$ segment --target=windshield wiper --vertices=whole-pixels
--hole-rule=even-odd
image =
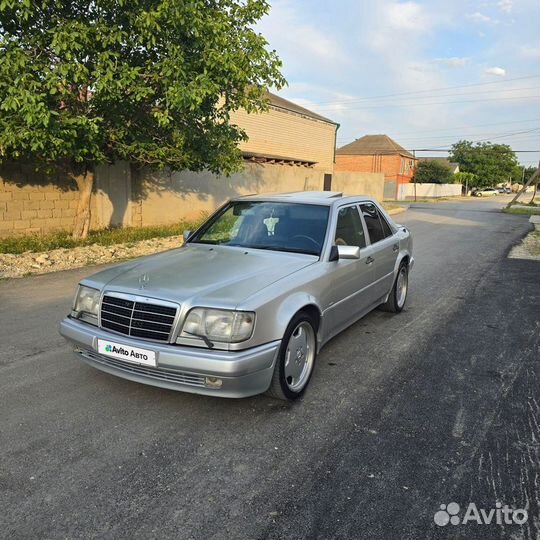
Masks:
[[[184,329],[184,333],[185,333],[192,336],[197,337],[203,340],[209,349],[210,348],[214,348],[214,343],[209,340],[207,336],[200,334],[192,332],[186,331]]]
[[[228,247],[237,247],[245,249],[255,249],[277,251],[294,253],[305,254],[316,256],[321,256],[318,252],[311,251],[285,247],[273,245],[254,245],[235,243],[229,242],[225,244],[219,244]]]
[[[319,253],[311,251],[292,248],[282,247],[278,247],[280,248],[274,248],[278,251],[281,251],[295,253],[305,254],[319,256]]]

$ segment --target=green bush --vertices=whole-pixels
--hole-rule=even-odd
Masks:
[[[420,161],[417,166],[414,174],[415,182],[420,183],[432,183],[441,184],[454,183],[453,173],[448,166],[436,161]]]

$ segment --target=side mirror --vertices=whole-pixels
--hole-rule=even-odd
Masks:
[[[339,259],[360,259],[360,247],[358,246],[339,245],[337,248],[339,256]]]
[[[189,238],[192,234],[192,231],[190,230],[187,230],[183,231],[183,239],[184,243],[188,243],[187,242]]]
[[[332,245],[329,256],[329,262],[337,261],[340,259],[360,259],[360,247],[356,246],[336,245]]]

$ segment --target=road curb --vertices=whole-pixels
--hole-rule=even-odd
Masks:
[[[409,206],[401,206],[403,207],[395,208],[391,209],[386,212],[390,215],[400,214],[408,210],[409,208]]]

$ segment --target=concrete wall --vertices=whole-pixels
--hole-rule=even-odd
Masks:
[[[384,190],[384,175],[382,172],[376,173],[364,173],[342,172],[337,172],[333,174],[332,185],[332,191],[341,191],[347,195],[366,195],[374,198],[382,203]]]
[[[247,141],[240,143],[241,150],[271,156],[278,156],[316,162],[313,168],[330,174],[334,168],[334,158],[336,125],[311,118],[307,118],[295,113],[271,107],[268,112],[257,114],[248,114],[244,109],[231,113],[231,123],[236,124],[246,131],[249,138]]]
[[[416,193],[417,197],[431,197],[436,198],[440,197],[457,196],[462,194],[462,184],[450,184],[416,183]],[[403,184],[398,186],[398,199],[401,200],[409,198],[414,198],[415,192],[415,186],[414,182],[409,184]]]
[[[324,173],[315,169],[295,166],[247,163],[243,171],[228,178],[206,173],[181,172],[172,174],[164,173],[143,173],[139,179],[134,181],[133,191],[140,193],[138,203],[141,217],[139,225],[145,226],[177,222],[182,219],[199,219],[202,215],[212,212],[230,198],[246,194],[297,191],[323,190]],[[332,180],[332,191],[342,191],[347,194],[365,194],[382,201],[385,176],[381,173],[335,173]]]
[[[140,210],[140,221],[135,225],[144,226],[177,222],[183,219],[199,219],[202,215],[212,212],[229,198],[248,194],[287,191],[322,190],[324,174],[322,171],[298,166],[246,163],[244,170],[229,177],[217,176],[208,172],[197,173],[186,171],[173,173],[163,172],[143,172],[133,179],[133,193]]]

